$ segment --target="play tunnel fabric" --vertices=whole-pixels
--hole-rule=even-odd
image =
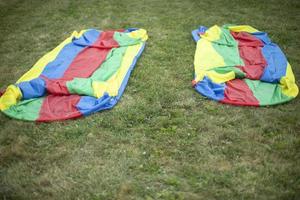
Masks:
[[[209,28],[202,26],[192,32],[193,39],[197,42],[196,50],[194,60],[195,76],[192,82],[195,89],[201,94],[211,99],[225,103],[244,106],[263,106],[279,104],[289,101],[296,97],[298,93],[298,89],[291,67],[279,46],[272,42],[266,33],[259,31],[252,27],[247,25],[225,25],[221,27],[216,25]]]
[[[101,31],[93,29],[89,29],[79,32],[75,32],[68,38],[54,49],[45,55],[26,73],[14,84],[7,87],[7,88],[0,98],[0,108],[3,113],[13,118],[32,121],[44,121],[63,120],[88,115],[92,113],[111,108],[117,103],[125,89],[131,72],[145,47],[145,43],[148,37],[147,32],[143,29],[130,29],[110,31]]]

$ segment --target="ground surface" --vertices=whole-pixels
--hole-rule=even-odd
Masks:
[[[270,34],[271,38],[281,46],[293,67],[296,77],[300,80],[300,27],[300,1],[266,1],[182,0],[172,1],[156,0],[64,1],[60,0],[42,1],[1,0],[0,5],[0,85],[2,89],[15,81],[34,64],[37,59],[57,45],[73,31],[88,28],[109,29],[133,27],[146,28],[150,34],[148,44],[131,77],[127,88],[120,102],[113,110],[95,114],[89,117],[61,122],[39,124],[14,120],[0,114],[0,196],[4,199],[194,199],[300,199],[300,97],[287,104],[266,108],[238,107],[220,104],[206,99],[194,91],[191,85],[193,70],[193,58],[195,47],[190,32],[199,25],[221,25],[226,23],[249,24]]]

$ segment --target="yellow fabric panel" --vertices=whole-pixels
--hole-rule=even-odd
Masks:
[[[232,71],[224,74],[218,73],[212,70],[210,71],[201,70],[197,75],[195,81],[197,82],[203,80],[204,76],[206,76],[210,78],[214,83],[224,83],[230,80],[236,79],[235,78],[235,73]]]
[[[206,72],[206,76],[207,76],[215,83],[224,83],[231,80],[235,79],[235,75],[234,71],[229,72],[224,74],[218,73],[212,70],[213,71],[208,71]]]
[[[92,85],[94,92],[94,96],[97,98],[101,97],[106,92],[108,88],[108,86],[107,82],[94,81],[93,80]]]
[[[138,29],[138,30],[130,32],[128,35],[131,37],[136,39],[137,38],[141,38],[142,41],[146,41],[148,38],[147,31],[144,29]]]
[[[11,86],[8,86],[5,92],[0,98],[0,110],[2,110],[2,111],[9,108],[10,106],[14,105],[22,98],[22,94],[20,90],[17,86],[13,85],[9,85]]]
[[[94,92],[94,96],[98,98],[102,96],[106,92],[111,96],[117,96],[120,87],[135,57],[138,53],[142,47],[142,43],[137,45],[129,46],[127,49],[122,61],[121,65],[117,72],[108,80],[105,82],[100,82],[96,81],[92,84]]]
[[[219,40],[222,33],[222,31],[220,27],[216,25],[213,26],[206,31],[205,32],[205,33],[200,36],[203,39],[205,39],[209,41],[214,41]]]
[[[258,32],[260,31],[256,29],[251,26],[247,25],[239,25],[237,26],[228,26],[228,29],[234,32],[246,32],[251,33]]]
[[[213,47],[210,41],[200,39],[197,43],[194,62],[196,78],[195,81],[199,81],[203,79],[206,70],[209,70],[213,68],[226,66],[223,58]]]
[[[290,97],[296,97],[298,94],[299,90],[296,84],[295,83],[295,78],[291,67],[289,63],[287,65],[286,71],[286,75],[280,79],[280,84],[282,91],[283,94]]]
[[[73,37],[79,38],[86,30],[83,30],[79,33],[75,31],[74,31],[71,36],[64,41],[51,51],[46,54],[36,62],[34,66],[19,79],[16,83],[24,82],[25,81],[29,81],[33,79],[38,77],[42,72],[47,64],[55,59],[61,50],[64,46],[72,41]]]

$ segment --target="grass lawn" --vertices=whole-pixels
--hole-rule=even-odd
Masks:
[[[0,199],[178,199],[300,199],[300,97],[285,105],[258,108],[224,105],[205,99],[190,86],[193,75],[193,60],[195,48],[190,32],[200,25],[211,26],[215,24],[222,25],[227,23],[248,24],[268,33],[274,42],[278,43],[286,54],[294,70],[296,78],[300,79],[300,27],[300,1],[286,1],[272,0],[268,1],[210,0],[113,0],[107,1],[85,0],[35,0],[0,0],[0,84],[1,90],[13,83],[35,63],[41,56],[55,47],[73,31],[89,28],[108,29],[138,27],[148,30],[149,36],[147,46],[132,75],[122,99],[114,109],[75,120],[50,123],[38,123],[13,120],[0,113]]]

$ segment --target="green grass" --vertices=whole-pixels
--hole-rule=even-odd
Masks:
[[[276,106],[259,108],[224,105],[205,99],[190,86],[193,75],[193,59],[195,48],[190,32],[199,25],[211,26],[215,24],[223,25],[227,23],[248,24],[269,33],[273,41],[279,44],[286,54],[294,70],[296,78],[300,79],[300,27],[300,2],[291,0],[287,1],[272,0],[268,1],[184,0],[167,1],[163,0],[116,0],[104,1],[46,0],[40,1],[0,0],[0,85],[2,89],[14,82],[34,64],[36,60],[56,46],[74,30],[89,28],[108,29],[132,27],[146,28],[149,33],[148,44],[131,77],[122,99],[114,109],[75,120],[50,123],[33,123],[14,120],[0,114],[0,196],[4,199],[177,199],[300,199],[300,99],[298,98],[287,104]]]

